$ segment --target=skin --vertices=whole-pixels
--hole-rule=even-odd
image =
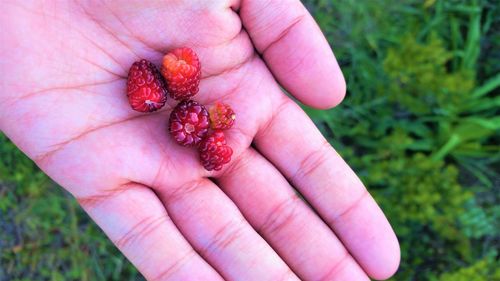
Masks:
[[[259,0],[201,1],[116,1],[112,2],[62,1],[3,1],[0,17],[0,63],[2,80],[0,86],[0,129],[48,175],[71,193],[114,243],[148,280],[351,280],[386,279],[398,268],[400,255],[397,239],[382,212],[356,175],[328,143],[299,106],[280,90],[280,85],[301,102],[317,108],[330,108],[340,103],[345,93],[345,82],[334,56],[317,25],[299,1],[263,1]],[[159,65],[166,50],[187,45],[197,52],[202,63],[202,79],[197,100],[208,106],[218,100],[231,105],[237,114],[235,126],[225,134],[234,151],[233,160],[221,172],[207,172],[199,165],[196,150],[177,146],[167,133],[168,116],[176,101],[170,99],[162,110],[151,114],[141,114],[130,109],[125,96],[127,71],[134,61],[145,58]]]

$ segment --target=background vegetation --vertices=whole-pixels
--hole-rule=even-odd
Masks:
[[[485,281],[500,280],[500,111],[500,0],[403,1],[381,0],[308,0],[305,4],[314,15],[335,51],[347,79],[348,95],[341,107],[327,111],[306,110],[327,137],[359,174],[382,207],[394,226],[402,247],[402,265],[393,280]],[[0,135],[0,280],[139,280],[143,279],[81,210],[71,197],[58,188],[4,137]]]

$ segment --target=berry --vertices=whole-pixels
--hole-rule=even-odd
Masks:
[[[192,100],[184,100],[175,107],[171,113],[169,123],[169,131],[176,141],[178,143],[183,146],[198,145],[206,135],[209,128],[209,119],[208,112],[204,106]]]
[[[143,59],[133,63],[129,70],[127,85],[127,97],[132,108],[137,111],[144,112],[152,112],[157,110],[164,106],[167,98],[167,93],[164,80],[156,67],[148,60]]]
[[[236,118],[236,116],[234,112],[229,105],[220,102],[216,102],[214,106],[209,109],[210,120],[212,129],[220,129],[222,130],[231,128]]]
[[[171,97],[177,100],[181,100],[188,99],[198,93],[201,74],[201,65],[196,54],[192,49],[184,47],[182,48],[175,49],[164,56],[161,69],[161,72],[167,82],[167,89]]]
[[[198,148],[199,149],[200,157],[201,162],[205,169],[209,171],[214,170],[221,170],[223,165],[229,163],[233,152],[231,147],[226,144],[226,140],[223,131],[219,130],[215,130],[208,135],[200,144]]]

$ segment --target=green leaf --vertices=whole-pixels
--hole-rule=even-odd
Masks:
[[[487,80],[483,85],[478,88],[472,93],[472,97],[480,97],[488,94],[497,88],[500,87],[500,73],[495,76]]]

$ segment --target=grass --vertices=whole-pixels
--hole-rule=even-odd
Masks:
[[[348,95],[342,106],[325,112],[304,108],[325,135],[362,178],[386,213],[394,227],[402,246],[402,265],[393,280],[471,280],[475,281],[500,280],[499,259],[500,235],[500,32],[500,3],[494,0],[404,1],[374,0],[309,0],[304,3],[317,20],[333,48],[345,74],[348,86]],[[142,278],[128,261],[117,251],[88,217],[84,214],[71,197],[50,181],[4,136],[0,137],[0,280],[138,280]]]
[[[136,270],[115,248],[98,228],[81,209],[73,198],[52,182],[25,156],[4,136],[0,134],[0,229],[0,280],[137,280],[143,280]]]
[[[306,110],[334,145],[359,174],[388,216],[395,229],[402,246],[402,264],[394,280],[500,280],[498,251],[500,244],[499,220],[500,156],[499,76],[500,70],[499,38],[500,14],[498,1],[350,1],[308,1],[307,5],[326,34],[344,71],[348,85],[348,97],[340,107],[327,111]],[[468,278],[471,272],[476,274],[475,279]]]

